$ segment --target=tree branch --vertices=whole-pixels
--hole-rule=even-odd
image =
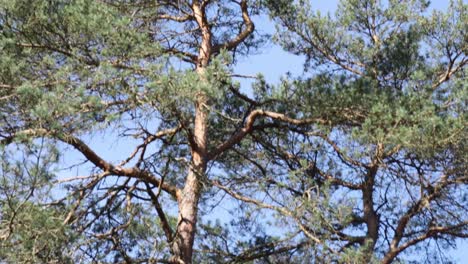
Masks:
[[[329,124],[330,122],[324,119],[318,118],[311,118],[297,119],[291,118],[283,114],[278,113],[269,111],[266,111],[258,109],[253,111],[247,116],[244,127],[240,129],[235,133],[226,141],[218,145],[215,149],[207,154],[208,160],[212,160],[217,156],[230,148],[234,145],[238,143],[247,135],[253,131],[253,127],[255,120],[259,117],[268,117],[272,119],[281,121],[289,124],[296,125],[306,125],[315,123],[318,124]]]
[[[228,194],[234,198],[241,201],[248,203],[254,204],[261,208],[273,210],[278,212],[286,216],[292,217],[297,223],[302,232],[306,235],[309,239],[318,244],[323,244],[323,242],[317,237],[305,226],[294,215],[294,213],[284,208],[272,205],[247,197],[241,195],[237,193],[225,186],[221,184],[217,181],[212,181],[213,185],[221,189]]]
[[[391,263],[396,258],[398,254],[405,250],[407,248],[416,244],[429,238],[434,237],[440,234],[446,233],[450,235],[457,236],[456,234],[451,234],[452,230],[461,228],[468,225],[468,221],[464,221],[456,225],[444,227],[430,227],[427,232],[409,241],[402,245],[397,248],[390,249],[390,250],[384,257],[381,264],[387,264]],[[465,236],[461,235],[463,237]]]
[[[127,168],[123,168],[119,166],[116,166],[106,161],[97,154],[87,145],[81,140],[69,134],[55,134],[45,129],[26,129],[28,130],[19,131],[8,137],[0,140],[0,145],[6,145],[11,143],[17,135],[21,135],[31,137],[49,137],[57,139],[67,144],[72,146],[84,155],[86,159],[105,172],[109,172],[109,175],[125,176],[142,180],[142,181],[151,183],[157,186],[161,185],[162,189],[176,198],[178,197],[180,191],[176,186],[165,183],[161,184],[160,180],[147,171],[143,171],[135,167]]]
[[[230,40],[224,43],[217,45],[216,44],[213,48],[213,53],[217,53],[222,49],[232,50],[234,49],[241,43],[254,31],[255,27],[254,23],[252,21],[248,12],[247,0],[243,0],[240,2],[240,6],[242,14],[243,22],[245,26],[245,29],[240,32],[237,36]]]

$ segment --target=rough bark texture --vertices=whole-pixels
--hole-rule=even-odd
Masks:
[[[373,194],[374,184],[374,180],[375,174],[377,170],[376,168],[372,168],[368,174],[368,178],[366,181],[365,186],[363,190],[363,202],[364,214],[367,226],[368,231],[367,232],[367,238],[372,240],[371,248],[372,250],[378,237],[378,217],[374,209]]]
[[[369,262],[371,261],[371,257],[378,239],[379,221],[378,216],[374,208],[374,199],[373,195],[375,182],[375,177],[377,173],[378,169],[378,162],[380,153],[378,153],[376,158],[371,165],[366,176],[366,177],[362,192],[363,194],[363,203],[364,219],[366,223],[367,228],[366,239],[367,246],[366,251],[366,261]],[[380,152],[380,149],[377,151]]]
[[[201,180],[206,171],[207,153],[207,124],[208,114],[206,109],[207,101],[207,96],[200,91],[196,96],[195,113],[192,144],[191,147],[192,157],[191,164],[181,196],[178,199],[179,212],[176,233],[176,237],[173,247],[173,253],[176,262],[185,264],[192,263],[193,247],[196,230],[198,204],[201,193]],[[212,46],[211,39],[211,32],[206,17],[204,7],[199,5],[198,1],[193,1],[192,8],[197,22],[202,32],[202,39],[199,51],[198,60],[196,71],[199,75],[201,80],[204,80],[205,69],[208,65],[210,60]]]
[[[192,163],[188,173],[184,188],[181,195],[178,200],[179,211],[176,241],[174,241],[173,251],[174,255],[179,263],[192,263],[193,245],[196,231],[196,227],[198,207],[198,203],[201,193],[201,181],[206,169],[206,158],[207,112],[203,109],[206,102],[205,95],[199,94],[197,100],[194,133],[194,141],[196,145],[192,147]]]

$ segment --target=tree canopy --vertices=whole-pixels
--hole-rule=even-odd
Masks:
[[[450,261],[436,252],[452,247],[468,236],[466,103],[468,99],[466,83],[468,6],[460,0],[451,2],[446,11],[429,11],[429,0],[342,0],[335,14],[324,14],[314,9],[314,1],[275,0],[177,0],[0,0],[0,245],[0,262],[33,263],[386,263],[410,261]],[[234,72],[239,58],[246,59],[271,44],[280,45],[285,51],[306,57],[301,77],[284,76],[278,84],[267,83],[261,74],[264,68],[245,77]],[[271,37],[254,22],[268,17],[277,29]],[[82,159],[70,168],[63,160],[78,153]],[[112,145],[119,150],[109,158],[104,148]],[[76,168],[79,172],[70,177],[63,176]],[[242,78],[254,79],[248,86]]]

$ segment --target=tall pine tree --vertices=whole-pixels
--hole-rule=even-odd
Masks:
[[[114,263],[295,263],[326,262],[355,263],[399,261],[425,247],[456,246],[456,239],[467,237],[466,166],[466,45],[467,6],[460,1],[451,3],[449,11],[428,13],[428,1],[418,0],[399,1],[343,0],[334,16],[314,11],[309,1],[231,1],[77,0],[61,1],[1,0],[0,5],[0,142],[2,151],[0,193],[0,259],[7,262]],[[306,56],[304,78],[284,78],[279,85],[268,84],[259,75],[251,87],[240,87],[233,69],[238,58],[251,56],[269,38],[254,27],[254,17],[269,15],[278,26],[274,41],[289,52]],[[76,152],[86,162],[73,165],[89,174],[63,178],[63,159]],[[118,150],[110,156],[103,148],[112,145]],[[105,134],[102,144],[92,139]]]

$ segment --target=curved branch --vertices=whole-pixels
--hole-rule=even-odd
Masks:
[[[211,160],[241,141],[244,137],[253,131],[254,125],[255,120],[259,117],[266,117],[286,123],[294,125],[306,125],[315,123],[318,124],[329,124],[330,122],[324,119],[318,118],[313,118],[295,119],[279,113],[258,109],[253,111],[247,116],[244,127],[240,129],[235,133],[226,141],[218,145],[215,149],[208,153],[207,158],[209,160]]]
[[[242,11],[242,16],[245,27],[245,29],[240,32],[237,36],[230,40],[224,43],[217,45],[216,44],[213,48],[213,52],[216,53],[220,51],[222,49],[232,50],[234,49],[242,42],[254,31],[255,27],[254,23],[252,21],[248,12],[247,0],[242,0],[240,3],[241,13]]]
[[[455,59],[462,54],[458,54],[455,58],[450,58],[449,61],[450,61],[448,66],[444,73],[438,76],[439,78],[432,86],[433,90],[437,88],[441,85],[449,80],[452,76],[454,74],[458,72],[464,68],[468,63],[468,58],[464,57],[456,66],[455,63]]]
[[[444,233],[452,235],[457,236],[456,234],[451,234],[452,230],[461,228],[468,225],[468,221],[465,221],[461,223],[453,226],[441,227],[433,227],[429,228],[427,232],[413,239],[398,247],[391,250],[385,255],[383,260],[382,261],[383,264],[391,263],[397,256],[397,255],[403,251],[407,248],[427,239]],[[461,237],[465,237],[464,233],[463,235],[462,233]]]
[[[255,199],[243,196],[237,193],[225,186],[220,184],[218,181],[213,181],[212,184],[217,187],[221,189],[225,192],[231,196],[236,199],[244,202],[253,204],[259,207],[264,209],[268,209],[276,211],[286,216],[292,217],[297,223],[300,229],[309,239],[318,244],[325,244],[320,239],[310,232],[309,228],[305,226],[295,217],[294,213],[290,211],[285,208],[283,208],[262,202]]]
[[[96,153],[86,144],[80,139],[69,134],[55,134],[45,129],[29,129],[17,132],[6,138],[0,141],[0,145],[6,145],[11,143],[17,135],[21,135],[31,137],[47,137],[54,138],[72,146],[85,156],[89,161],[102,170],[110,175],[124,176],[139,179],[145,182],[151,183],[157,186],[161,186],[162,190],[163,190],[176,198],[179,196],[180,191],[176,186],[165,183],[163,183],[148,171],[143,171],[136,167],[127,168],[123,168],[119,166],[116,166],[106,161]]]
[[[440,182],[434,186],[433,191],[428,195],[422,197],[409,208],[406,212],[399,220],[396,228],[394,237],[391,242],[390,247],[390,252],[398,251],[402,246],[398,246],[402,239],[405,234],[405,230],[409,222],[413,217],[419,213],[432,201],[442,195],[441,191],[444,190],[442,189],[451,183],[447,179],[447,175],[443,175]],[[406,248],[410,246],[410,244],[401,250],[401,251]]]

